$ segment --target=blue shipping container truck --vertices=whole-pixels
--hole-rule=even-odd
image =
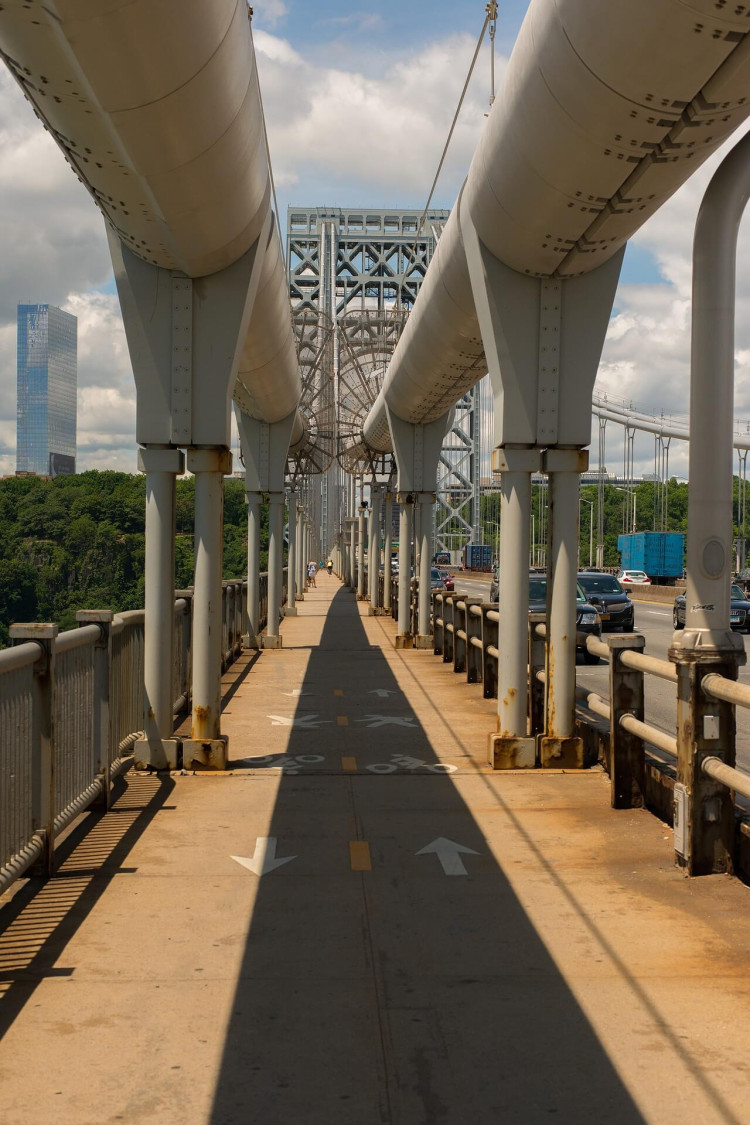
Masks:
[[[491,545],[479,544],[467,544],[464,549],[464,565],[466,570],[476,570],[489,571],[492,566],[492,555],[493,549]]]
[[[618,547],[621,557],[621,566],[623,570],[644,570],[651,580],[682,577],[684,566],[685,537],[683,533],[655,532],[643,532],[622,535],[618,536]]]

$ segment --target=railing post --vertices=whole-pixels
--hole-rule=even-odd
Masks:
[[[545,622],[547,616],[543,613],[530,613],[529,618],[529,678],[528,709],[530,734],[535,737],[543,735],[545,731],[546,708],[545,703],[546,695],[545,684],[537,678],[537,673],[546,669],[546,638],[537,635],[537,626]]]
[[[498,659],[488,652],[490,646],[497,650],[498,642],[498,622],[489,618],[489,612],[497,612],[497,605],[492,603],[482,603],[482,610],[482,670],[483,698],[497,698],[498,692]]]
[[[172,687],[173,703],[184,694],[186,710],[190,711],[192,676],[192,589],[175,590],[175,600],[183,600],[187,603],[184,611],[180,637],[181,654],[180,661],[181,683]]]
[[[433,595],[433,651],[435,655],[442,655],[444,648],[444,619],[443,621],[445,596],[439,591],[435,591]]]
[[[644,674],[640,670],[627,667],[621,662],[624,652],[644,653],[645,638],[640,634],[610,636],[608,640],[610,649],[609,668],[611,717],[610,722],[610,764],[611,804],[613,808],[642,808],[645,803],[645,749],[643,739],[627,731],[620,726],[621,717],[629,713],[641,722],[645,720]]]
[[[454,674],[466,674],[466,668],[467,632],[466,628],[467,620],[467,603],[465,598],[459,597],[454,600],[453,667]]]
[[[39,874],[46,877],[52,874],[54,861],[55,782],[56,760],[55,715],[55,643],[58,633],[57,624],[25,623],[10,625],[10,638],[13,645],[34,641],[41,650],[41,656],[34,666],[34,702],[33,711],[34,727],[32,743],[32,824],[34,831],[44,835],[44,848],[38,867]]]
[[[481,644],[482,634],[482,621],[481,612],[474,614],[473,609],[481,607],[481,599],[467,599],[466,627],[467,639],[466,672],[468,683],[478,683],[482,681],[483,675],[483,653]],[[474,640],[479,640],[479,645],[473,644]]]
[[[456,620],[455,611],[455,595],[449,594],[444,598],[443,607],[444,633],[443,650],[442,654],[444,663],[454,664],[455,624]]]
[[[383,564],[384,582],[383,611],[392,615],[394,600],[392,594],[392,539],[393,517],[393,494],[389,486],[385,492],[384,521],[384,555]]]
[[[94,649],[93,722],[94,747],[97,759],[93,764],[95,774],[102,776],[102,797],[96,802],[108,810],[111,802],[110,783],[110,768],[117,749],[111,745],[111,719],[110,708],[112,673],[112,653],[111,630],[113,610],[80,610],[75,614],[78,626],[97,624],[101,635]]]
[[[702,682],[709,675],[717,674],[734,681],[738,675],[738,662],[732,653],[712,660],[706,653],[695,651],[691,660],[689,650],[672,648],[669,656],[675,663],[678,676],[677,729],[678,764],[674,798],[674,844],[677,864],[692,875],[732,872],[735,834],[734,793],[725,786],[702,772],[702,763],[706,757],[716,757],[729,766],[735,767],[735,718],[733,705],[727,702],[711,699],[702,691]]]

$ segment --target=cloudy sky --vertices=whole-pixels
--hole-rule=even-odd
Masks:
[[[271,149],[283,226],[288,206],[419,207],[424,204],[484,17],[484,0],[435,0],[406,4],[401,0],[381,0],[377,8],[330,0],[255,0],[254,30]],[[101,217],[5,70],[0,75],[0,372],[0,473],[15,469],[15,308],[18,301],[41,301],[61,305],[79,317],[79,467],[135,470],[134,389]],[[706,166],[631,241],[600,371],[599,388],[644,410],[681,415],[687,408],[691,233],[701,196],[719,157]],[[486,116],[489,92],[489,54],[483,49],[433,204],[452,207]],[[741,236],[737,355],[737,418],[750,420],[750,222]],[[527,0],[503,0],[497,38],[499,78],[527,6]],[[636,450],[641,469],[652,468],[654,439],[643,436]],[[686,449],[675,443],[670,464],[678,475],[687,475]],[[616,469],[622,442],[612,426],[607,460]]]

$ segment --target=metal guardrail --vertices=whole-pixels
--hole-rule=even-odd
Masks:
[[[727,869],[711,853],[721,853],[715,839],[706,844],[703,838],[712,831],[711,825],[724,825],[724,847],[731,859],[735,793],[750,798],[750,774],[734,766],[734,707],[750,708],[750,686],[714,672],[701,675],[689,672],[687,667],[644,654],[645,639],[637,634],[612,634],[607,641],[579,633],[578,641],[590,654],[606,661],[609,666],[609,697],[578,684],[575,697],[585,712],[609,723],[608,767],[613,808],[634,808],[645,804],[645,759],[647,745],[679,761],[678,780],[675,787],[675,847],[679,858],[703,852],[703,858],[688,863],[692,872]],[[433,597],[434,653],[470,682],[482,683],[485,698],[497,698],[497,667],[500,648],[498,637],[499,614],[495,606],[461,595],[436,592]],[[546,627],[539,615],[529,615],[529,647],[528,736],[545,734]],[[683,715],[673,734],[648,723],[645,714],[645,680],[648,675],[681,686],[675,696]],[[730,807],[728,812],[715,794],[724,792]],[[711,780],[700,784],[699,777]]]
[[[109,611],[80,611],[78,628],[59,634],[55,625],[11,626],[11,636],[20,643],[0,651],[0,722],[4,736],[0,745],[0,894],[36,863],[45,875],[53,871],[55,840],[71,821],[96,800],[108,805],[112,779],[131,766],[133,746],[143,736],[144,704],[144,609],[114,615]],[[175,717],[189,709],[192,653],[191,590],[178,591],[174,609],[173,658],[173,693]],[[223,651],[225,668],[240,654],[246,615],[247,582],[238,580],[223,582]],[[260,575],[260,628],[266,625],[268,589],[267,574]],[[286,601],[287,574],[284,570],[283,596]]]

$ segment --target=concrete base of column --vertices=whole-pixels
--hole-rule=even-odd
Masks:
[[[582,769],[584,765],[584,743],[582,738],[575,736],[560,738],[551,737],[542,735],[538,737],[540,767],[550,769]]]
[[[299,593],[299,591],[296,595],[296,601],[304,601],[305,597],[304,593]]]
[[[434,646],[434,639],[432,634],[416,635],[414,641],[414,648],[422,650],[432,650]]]
[[[536,739],[532,737],[511,738],[492,732],[489,737],[488,750],[489,748],[488,760],[491,767],[497,770],[534,769],[536,765]]]
[[[211,770],[226,770],[228,761],[228,736],[221,736],[220,738],[208,740],[191,739],[183,741],[183,769],[187,770],[194,769],[196,766]]]
[[[411,634],[398,634],[395,639],[395,649],[412,649],[414,646],[414,636]]]
[[[271,650],[279,649],[283,647],[283,639],[281,635],[273,636],[266,636],[261,637],[261,648]]]
[[[368,595],[365,593],[357,593],[357,600],[360,601],[364,602],[368,601]]]
[[[261,645],[261,639],[257,636],[252,636],[249,634],[243,634],[242,639],[242,649],[248,651],[254,651],[260,649]]]
[[[146,739],[136,741],[134,748],[134,768],[140,770],[173,770],[177,768],[181,741],[176,739],[167,739],[161,740],[160,746],[154,746]]]
[[[385,614],[385,610],[381,607],[376,607],[370,606],[368,612],[370,616],[381,616]]]
[[[284,617],[292,617],[297,616],[297,611],[296,607],[284,607],[284,611],[283,613]]]

